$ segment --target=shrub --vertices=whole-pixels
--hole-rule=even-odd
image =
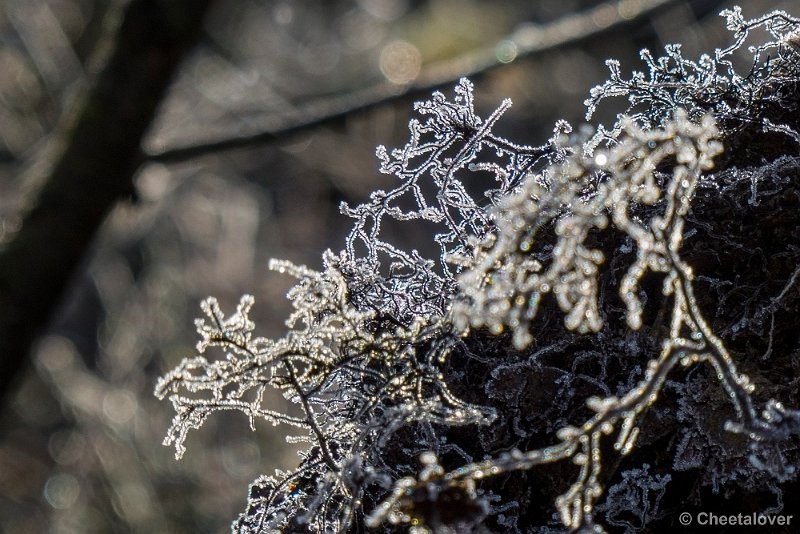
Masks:
[[[408,524],[415,532],[551,532],[558,528],[600,530],[602,523],[631,532],[673,524],[678,513],[693,507],[777,512],[787,498],[797,500],[798,437],[800,412],[783,405],[798,406],[797,279],[800,274],[797,203],[800,198],[799,20],[780,10],[749,21],[736,9],[723,12],[735,43],[695,62],[682,57],[679,45],[668,46],[664,57],[641,52],[649,71],[624,79],[617,62],[609,61],[610,79],[590,92],[587,119],[606,97],[626,97],[630,107],[611,128],[598,127],[594,136],[575,134],[566,122],[557,123],[552,138],[542,146],[520,145],[494,134],[493,126],[510,105],[507,100],[486,119],[475,114],[470,81],[460,80],[451,101],[439,92],[415,107],[421,118],[410,121],[410,141],[398,150],[377,149],[382,171],[399,179],[395,190],[374,192],[367,203],[341,210],[356,221],[342,253],[325,252],[322,272],[276,260],[271,267],[299,279],[288,295],[294,306],[286,334],[277,341],[256,337],[248,313],[254,298],[245,295],[234,314],[226,318],[213,298],[204,302],[197,353],[159,381],[155,394],[171,399],[177,414],[165,441],[182,454],[187,434],[216,410],[230,410],[303,429],[292,441],[309,443],[296,470],[258,478],[251,487],[248,507],[232,527],[237,532],[343,532]],[[400,249],[383,236],[381,225],[415,219],[437,224],[438,259]],[[770,38],[752,48],[754,67],[742,77],[729,59],[756,31],[766,30]],[[298,416],[272,411],[263,404],[266,389],[277,388],[297,407]],[[487,176],[493,180],[480,200],[464,185]],[[226,357],[209,360],[204,356],[214,346]]]

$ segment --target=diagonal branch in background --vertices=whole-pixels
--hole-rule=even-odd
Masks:
[[[498,58],[501,46],[512,50],[513,59],[534,56],[581,44],[604,35],[638,25],[643,20],[676,3],[680,0],[620,0],[605,3],[577,14],[566,16],[545,25],[525,25],[495,45],[473,51],[453,59],[440,61],[429,65],[414,82],[406,85],[383,83],[348,93],[339,97],[332,97],[305,105],[304,109],[291,116],[278,119],[261,131],[187,146],[171,148],[144,155],[148,162],[177,163],[219,152],[260,145],[325,124],[337,121],[353,113],[374,108],[404,96],[412,96],[429,92],[438,87],[455,83],[460,77],[473,77],[506,65],[512,56],[502,59]]]
[[[36,336],[45,328],[73,273],[82,260],[96,231],[115,202],[132,193],[132,179],[141,158],[141,141],[152,120],[169,84],[181,62],[200,36],[205,15],[214,0],[132,0],[126,8],[108,60],[71,124],[63,130],[63,152],[28,200],[20,229],[0,252],[0,400],[7,394],[16,376],[25,365]]]

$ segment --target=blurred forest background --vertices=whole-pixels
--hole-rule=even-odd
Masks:
[[[0,361],[2,365],[0,420],[0,533],[133,532],[223,532],[242,509],[249,483],[260,474],[298,463],[294,449],[283,442],[283,430],[261,425],[252,433],[244,416],[215,417],[189,437],[186,457],[176,463],[173,450],[160,444],[174,412],[151,395],[156,378],[194,352],[194,323],[200,299],[212,294],[230,311],[244,292],[256,295],[255,318],[259,335],[279,336],[289,309],[283,296],[294,280],[266,270],[268,258],[285,258],[317,269],[323,249],[340,250],[351,221],[338,213],[339,202],[358,203],[392,179],[377,172],[375,145],[404,145],[412,102],[439,86],[448,93],[459,76],[470,73],[482,115],[509,96],[515,104],[497,127],[512,140],[536,145],[547,139],[559,117],[580,125],[589,89],[606,78],[605,58],[620,58],[624,72],[642,68],[637,51],[678,42],[690,59],[731,41],[717,13],[732,3],[715,0],[556,0],[479,2],[474,0],[203,0],[0,0]],[[164,61],[145,47],[169,41],[169,28],[153,23],[164,14],[182,22],[186,36]],[[79,190],[80,158],[105,145],[93,171],[104,178]],[[795,1],[741,1],[747,18],[778,7],[797,14]],[[101,74],[116,62],[143,61],[144,71],[127,79]],[[130,94],[130,100],[106,98],[114,113],[89,113],[83,124],[75,117],[105,97]],[[43,205],[38,239],[23,240],[26,217]],[[424,240],[410,232],[395,240],[423,250]],[[128,57],[126,39],[145,50]],[[154,64],[161,81],[147,78]],[[164,84],[164,95],[149,86]],[[61,179],[61,188],[46,188]]]

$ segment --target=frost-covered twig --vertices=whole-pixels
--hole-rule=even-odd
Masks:
[[[304,500],[305,518],[322,532],[347,523],[366,483],[372,480],[370,465],[361,466],[377,441],[406,420],[433,420],[448,424],[462,424],[490,419],[493,411],[469,405],[450,393],[437,368],[447,360],[449,347],[441,325],[417,319],[409,327],[379,328],[374,310],[360,311],[352,306],[347,285],[335,266],[344,259],[327,254],[325,271],[317,272],[282,261],[272,263],[272,268],[295,276],[301,282],[288,293],[296,310],[287,321],[288,333],[278,340],[253,337],[254,325],[248,316],[254,299],[245,295],[233,316],[225,317],[214,299],[205,300],[202,306],[207,318],[197,321],[199,355],[216,346],[224,351],[224,359],[210,361],[200,355],[185,360],[156,384],[156,396],[171,398],[176,414],[164,444],[175,446],[177,458],[183,455],[188,431],[200,427],[211,413],[222,410],[237,410],[248,416],[252,427],[256,419],[298,427],[307,432],[291,440],[308,442],[312,445],[298,469],[278,479],[262,479],[262,484],[271,484],[272,492],[261,500],[276,508],[268,524],[285,529],[299,519],[292,507]],[[300,409],[302,416],[290,416],[264,407],[266,390],[275,388]],[[311,486],[296,490],[291,501],[280,491],[299,484],[298,479]]]
[[[711,111],[719,122],[725,124],[726,133],[745,124],[761,121],[760,113],[764,105],[783,98],[775,88],[779,83],[788,86],[800,79],[798,36],[799,19],[783,11],[774,11],[751,20],[745,19],[739,6],[721,13],[726,20],[726,27],[734,33],[734,43],[723,49],[717,49],[713,55],[703,54],[697,62],[683,57],[680,44],[665,46],[665,56],[656,59],[648,49],[641,50],[641,57],[648,67],[648,72],[634,71],[630,79],[623,78],[618,60],[607,60],[610,73],[609,79],[591,90],[590,97],[584,102],[587,108],[586,120],[593,116],[600,102],[609,98],[624,97],[630,102],[625,114],[646,129],[660,127],[677,108],[685,109],[694,120]],[[730,59],[757,30],[766,30],[772,39],[750,46],[754,66],[748,73],[740,74]],[[621,130],[622,125],[619,121],[609,130],[601,126],[587,149],[603,144],[612,143]],[[764,127],[779,131],[796,140],[799,133],[789,125],[769,125]]]

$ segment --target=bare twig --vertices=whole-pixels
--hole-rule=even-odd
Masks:
[[[224,151],[260,145],[325,124],[337,121],[353,113],[370,109],[390,102],[400,97],[425,93],[437,87],[451,84],[462,77],[480,75],[506,64],[509,60],[538,55],[576,45],[639,23],[643,19],[677,2],[677,0],[641,0],[637,2],[620,0],[612,3],[605,3],[581,13],[567,16],[545,25],[525,25],[495,45],[473,51],[462,56],[429,65],[415,81],[406,85],[383,83],[352,92],[342,96],[329,98],[307,104],[293,116],[276,120],[262,131],[193,145],[171,148],[145,155],[147,162],[176,163]],[[499,58],[500,47],[512,50],[511,56]]]

